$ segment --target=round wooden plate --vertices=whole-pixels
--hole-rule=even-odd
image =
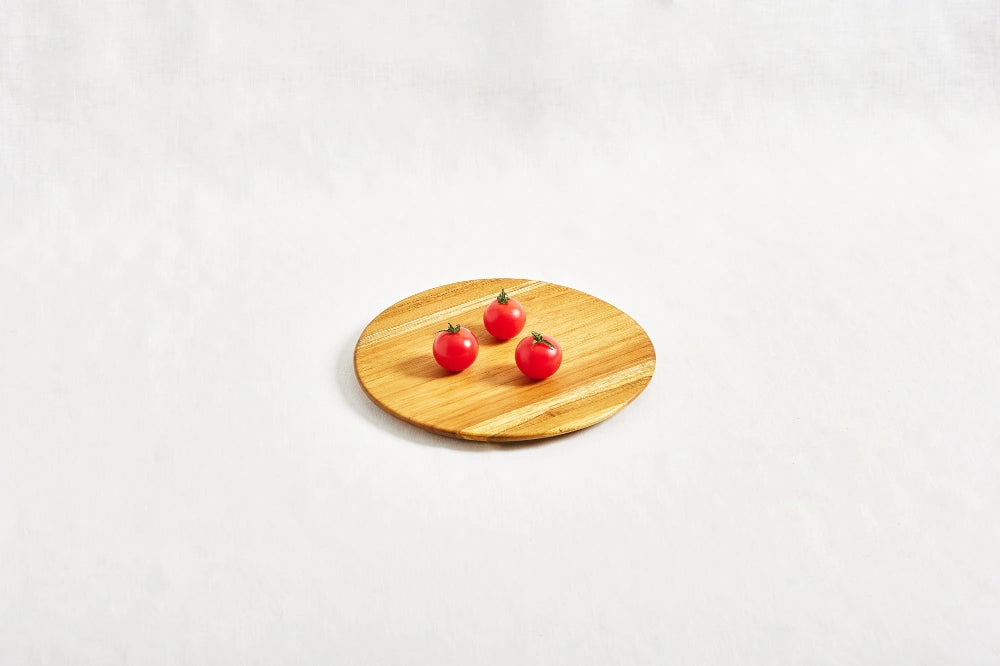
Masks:
[[[413,295],[384,310],[363,331],[355,348],[354,365],[360,384],[374,402],[389,413],[426,430],[461,439],[485,441],[517,441],[544,438],[578,430],[607,419],[631,402],[648,384],[654,372],[655,352],[648,335],[634,320],[616,307],[578,290],[545,282],[519,279],[483,279],[448,284]],[[514,364],[514,347],[533,330],[555,338],[563,349],[562,365],[552,377],[538,381],[525,377]],[[479,339],[479,355],[471,367],[453,374],[438,366],[430,351],[435,337],[449,322],[469,328]],[[528,317],[524,331],[510,341],[498,341],[485,331],[481,314],[502,288],[521,303]]]

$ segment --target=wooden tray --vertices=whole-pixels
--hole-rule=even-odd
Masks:
[[[461,439],[488,441],[517,441],[544,438],[578,430],[607,419],[630,403],[648,384],[654,372],[655,352],[648,335],[634,320],[616,307],[578,290],[545,282],[519,279],[483,279],[448,284],[413,295],[384,310],[363,331],[355,348],[354,365],[360,384],[374,402],[389,413],[426,430]],[[518,342],[534,330],[557,339],[563,350],[563,364],[552,377],[538,381],[525,377],[514,364],[514,351]],[[469,328],[479,339],[479,356],[470,368],[453,374],[438,366],[431,353],[434,336],[450,322]],[[481,314],[503,288],[523,305],[527,315],[525,330],[510,341],[497,341],[484,328]]]

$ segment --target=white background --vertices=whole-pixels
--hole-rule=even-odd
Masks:
[[[1000,8],[994,0],[789,2],[302,2],[7,2],[0,8],[0,664],[1000,664],[1000,186]],[[384,308],[417,291],[457,280],[495,276],[542,279],[584,290],[625,310],[648,331],[659,357],[654,381],[632,405],[601,425],[544,444],[515,447],[470,445],[420,432],[378,411],[356,385],[351,354],[361,329]]]

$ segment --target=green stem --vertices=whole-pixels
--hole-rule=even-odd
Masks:
[[[536,344],[541,343],[546,345],[550,348],[554,350],[555,346],[549,341],[544,339],[543,334],[533,331],[530,333],[533,337],[532,347]]]

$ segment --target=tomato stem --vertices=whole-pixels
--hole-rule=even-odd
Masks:
[[[554,350],[555,346],[547,340],[545,340],[542,334],[534,331],[532,331],[531,334],[533,338],[532,346],[539,343],[545,344],[545,345]]]
[[[438,333],[442,332],[446,332],[452,334],[458,333],[462,327],[459,325],[452,325],[449,321],[448,328],[443,330],[437,331]]]
[[[505,304],[508,302],[509,298],[504,289],[502,289],[496,300],[501,304]]]

